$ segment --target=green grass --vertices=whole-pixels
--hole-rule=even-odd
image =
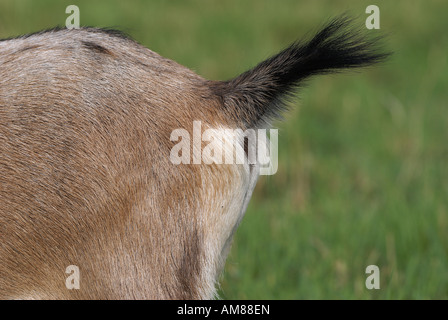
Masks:
[[[274,176],[261,178],[243,221],[236,235],[221,283],[220,296],[225,299],[448,299],[448,294],[448,47],[447,24],[448,2],[444,1],[376,1],[381,10],[381,32],[388,35],[387,48],[396,52],[386,64],[359,72],[312,79],[286,116],[286,122],[276,124],[279,129],[279,170]],[[127,32],[144,45],[161,54],[187,66],[208,79],[225,79],[235,76],[319,26],[330,17],[348,11],[363,18],[370,1],[188,1],[0,1],[0,37],[7,37],[65,24],[65,6],[75,3],[81,8],[81,25],[114,26]],[[365,289],[365,268],[371,264],[379,265],[381,273],[381,290]]]

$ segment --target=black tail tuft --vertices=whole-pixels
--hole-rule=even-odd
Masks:
[[[354,28],[353,19],[343,16],[331,21],[308,42],[296,42],[276,55],[262,62],[252,69],[229,81],[219,83],[216,87],[216,93],[222,96],[225,108],[238,118],[237,122],[243,122],[247,128],[254,128],[263,126],[277,116],[285,109],[284,98],[292,94],[295,89],[301,85],[306,78],[314,75],[331,73],[346,69],[368,66],[385,60],[390,54],[381,52],[379,45],[379,38],[369,38],[361,32],[362,28]]]

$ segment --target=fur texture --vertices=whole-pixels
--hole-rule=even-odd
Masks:
[[[151,51],[118,32],[89,28],[76,30],[54,29],[0,42],[0,299],[207,299],[215,297],[215,282],[224,265],[232,237],[243,215],[258,177],[258,167],[245,165],[175,165],[170,162],[170,151],[174,144],[169,135],[176,128],[191,130],[194,119],[201,121],[204,128],[256,128],[265,126],[284,109],[284,101],[307,77],[336,70],[370,65],[384,59],[386,54],[376,52],[376,40],[368,40],[350,27],[350,20],[344,17],[331,22],[308,42],[298,42],[231,81],[208,81],[182,66]],[[69,290],[65,287],[66,269],[70,264],[80,267],[80,290]]]

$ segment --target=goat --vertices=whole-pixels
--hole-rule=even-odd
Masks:
[[[297,42],[246,72],[228,81],[206,80],[188,69],[144,47],[119,31],[93,28],[54,29],[0,41],[0,299],[211,299],[216,297],[216,283],[227,257],[233,235],[244,214],[259,175],[259,164],[173,164],[169,157],[174,144],[170,136],[175,128],[184,128],[190,133],[194,121],[201,121],[202,130],[217,128],[252,129],[267,128],[286,108],[286,101],[310,76],[370,65],[384,60],[388,54],[380,51],[377,38],[371,39],[352,26],[353,19],[343,16],[330,21],[308,41]],[[65,269],[70,265],[77,265],[80,271],[80,289],[67,290]]]

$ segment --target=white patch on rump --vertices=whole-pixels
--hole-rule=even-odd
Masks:
[[[236,158],[238,164],[213,164],[201,166],[202,184],[201,197],[207,200],[202,213],[198,216],[203,217],[203,229],[206,233],[204,241],[207,260],[203,268],[203,280],[207,285],[201,295],[209,299],[216,296],[215,283],[222,270],[229,251],[232,238],[243,217],[259,176],[259,164],[250,165],[246,159]],[[237,157],[246,157],[244,150],[244,137],[241,130],[220,129],[220,134],[215,136],[222,138],[223,153],[232,153]],[[237,151],[234,140],[243,145],[243,153]],[[202,159],[211,164],[213,159]]]

